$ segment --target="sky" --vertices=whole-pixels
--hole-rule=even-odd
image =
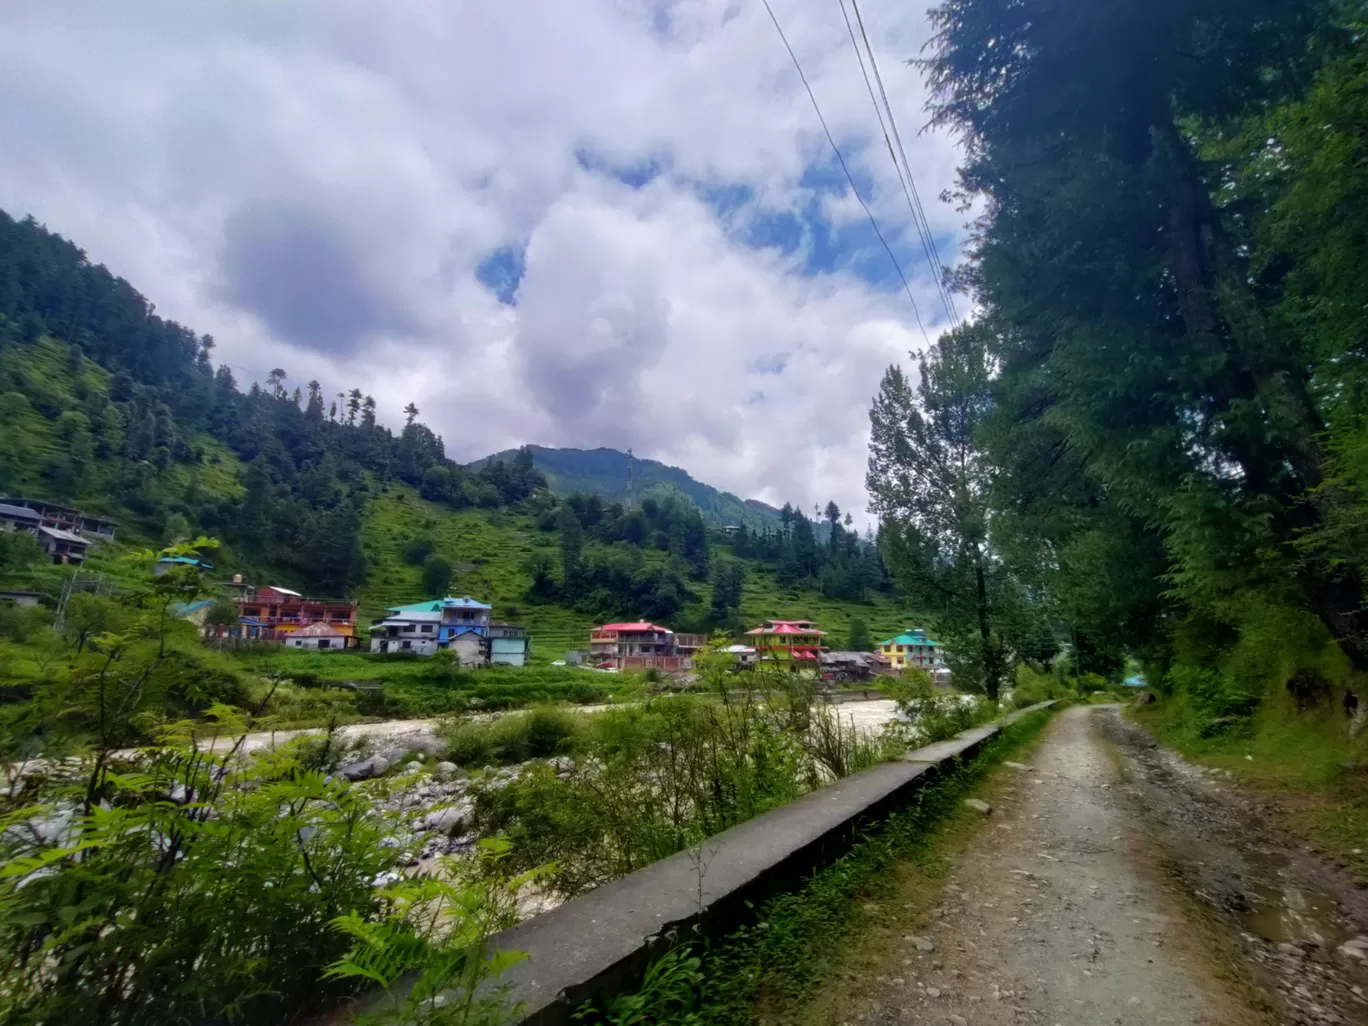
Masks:
[[[620,448],[682,467],[709,484],[776,504],[836,502],[864,522],[868,408],[888,364],[909,362],[945,322],[838,5],[830,0],[771,0],[853,175],[908,276],[927,333],[840,169],[761,0],[137,0],[6,0],[0,9],[0,209],[39,220],[133,283],[165,315],[217,340],[216,356],[245,384],[281,367],[294,386],[316,377],[330,394],[357,387],[376,398],[381,420],[395,427],[412,401],[458,462],[520,444]],[[913,59],[930,33],[922,5],[870,0],[861,8],[943,263],[954,263],[967,217],[939,197],[954,184],[954,140],[925,129],[925,88]]]

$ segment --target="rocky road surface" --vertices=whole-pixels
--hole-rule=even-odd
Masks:
[[[862,1007],[849,1021],[865,1024],[920,1023],[954,1026],[1118,1026],[1368,1023],[1368,939],[1368,911],[1362,891],[1344,873],[1318,860],[1260,816],[1249,802],[1158,746],[1111,707],[1076,706],[1056,717],[1029,765],[1012,767],[987,824],[960,856],[930,921],[907,925],[899,975],[861,989]]]

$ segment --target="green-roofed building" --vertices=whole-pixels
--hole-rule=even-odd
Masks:
[[[946,671],[942,646],[920,629],[909,628],[909,630],[879,643],[880,653],[889,660],[892,667],[899,670],[912,667],[923,668],[935,676]]]

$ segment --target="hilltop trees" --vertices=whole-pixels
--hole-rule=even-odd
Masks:
[[[880,516],[882,546],[894,577],[916,605],[928,611],[935,628],[945,641],[959,679],[976,683],[991,698],[996,699],[1007,664],[998,616],[1010,582],[990,543],[988,504],[991,468],[977,437],[991,410],[990,365],[981,331],[972,325],[944,334],[921,359],[916,389],[897,366],[888,368],[871,411],[872,436],[867,481],[873,511]]]
[[[400,435],[377,424],[375,400],[356,388],[338,394],[326,416],[321,383],[311,380],[296,396],[285,368],[271,368],[264,389],[255,383],[243,394],[228,367],[209,364],[214,341],[156,315],[151,304],[124,281],[89,263],[81,250],[27,218],[19,222],[0,212],[0,332],[24,345],[35,345],[45,332],[73,342],[65,351],[65,371],[74,378],[75,407],[66,406],[44,383],[0,369],[0,408],[15,413],[0,422],[0,481],[41,474],[54,493],[73,500],[110,499],[157,526],[176,514],[196,528],[220,534],[247,560],[340,593],[354,588],[366,572],[358,538],[362,509],[372,486],[398,480],[422,489],[424,496],[451,506],[496,506],[522,501],[546,483],[527,458],[473,472],[447,459],[441,438],[416,420],[418,409],[410,402]],[[249,467],[242,496],[229,499],[173,490],[165,473],[173,463],[196,465],[210,459],[205,447],[209,437],[229,448]],[[30,413],[58,421],[63,451],[39,457],[22,425]],[[91,360],[111,373],[106,391],[90,387],[84,371]]]
[[[960,198],[982,211],[957,285],[975,299],[976,321],[943,337],[927,356],[917,388],[891,371],[875,404],[870,484],[882,521],[882,546],[900,582],[957,609],[971,578],[989,613],[980,651],[1043,649],[1045,636],[1068,637],[1080,665],[1116,673],[1126,653],[1143,657],[1156,681],[1172,668],[1224,673],[1233,689],[1310,664],[1351,684],[1368,668],[1367,459],[1363,346],[1368,193],[1368,74],[1361,7],[1333,2],[1126,0],[1100,5],[1058,4],[1042,0],[945,0],[931,13],[936,32],[928,61],[934,120],[964,140]]]

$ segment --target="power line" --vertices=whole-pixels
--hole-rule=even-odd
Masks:
[[[884,86],[875,55],[867,35],[857,0],[850,0],[869,60],[868,70],[843,0],[838,0],[858,62],[887,146],[910,210],[930,271],[952,326],[958,326],[958,315],[950,293],[944,282],[944,276],[931,229],[922,204],[891,105]],[[876,97],[869,73],[872,69],[882,103]]]
[[[852,191],[864,210],[877,237],[885,249],[899,276],[913,309],[918,326],[929,347],[930,340],[922,321],[907,279],[896,257],[880,229],[872,212],[862,196],[825,120],[811,87],[802,69],[799,61],[772,9],[769,0],[761,0],[792,61],[820,122],[830,145],[850,185]]]

